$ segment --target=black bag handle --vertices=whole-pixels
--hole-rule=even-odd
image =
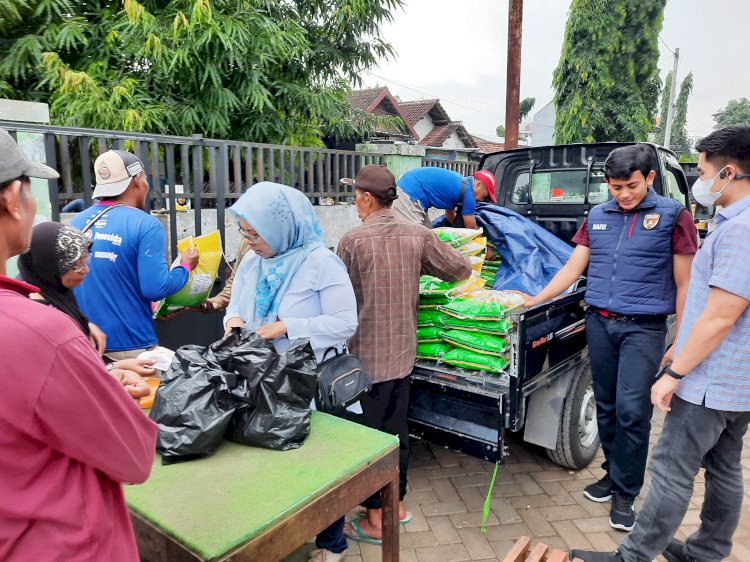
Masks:
[[[92,219],[89,220],[86,224],[81,230],[82,234],[86,232],[103,216],[108,212],[116,207],[124,206],[121,202],[120,204],[111,205],[106,207],[95,215]]]
[[[324,352],[321,363],[326,361],[328,357],[329,352],[333,351],[334,353],[334,357],[336,357],[340,355],[339,351],[338,350],[335,346],[331,346]]]

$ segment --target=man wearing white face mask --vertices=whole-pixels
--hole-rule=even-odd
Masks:
[[[667,414],[660,438],[653,452],[651,487],[632,532],[614,553],[571,551],[571,558],[576,556],[587,562],[639,562],[654,559],[660,552],[668,562],[719,561],[731,555],[733,534],[739,522],[743,496],[743,484],[741,458],[743,442],[750,419],[750,253],[750,126],[733,126],[715,132],[698,142],[700,177],[692,187],[694,199],[704,206],[724,206],[716,215],[716,226],[695,256],[679,335],[673,361],[660,369],[651,393],[651,402]],[[684,543],[673,538],[683,519],[692,495],[694,479],[702,465],[705,469],[706,490],[700,516],[702,525]]]

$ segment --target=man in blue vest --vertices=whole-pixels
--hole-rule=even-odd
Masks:
[[[697,250],[697,232],[690,212],[677,201],[656,194],[651,185],[655,177],[649,147],[635,144],[613,150],[604,164],[604,174],[611,196],[610,200],[593,208],[573,239],[577,245],[568,262],[539,294],[528,302],[527,306],[538,304],[565,292],[588,268],[586,328],[597,409],[598,428],[605,459],[602,467],[606,473],[602,479],[586,487],[582,494],[593,502],[611,501],[610,525],[617,530],[630,531],[635,523],[634,500],[643,485],[653,407],[650,400],[651,386],[664,354],[667,315],[677,312],[678,331],[686,296],[693,256]],[[671,358],[671,347],[665,357]]]

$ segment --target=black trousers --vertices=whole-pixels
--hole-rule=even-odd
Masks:
[[[406,494],[409,451],[409,437],[407,419],[410,383],[409,377],[373,384],[371,391],[360,400],[363,411],[361,420],[364,425],[399,437],[400,444],[399,453],[400,482],[399,491],[399,497],[402,501]],[[381,505],[381,499],[379,491],[361,504],[370,509],[379,509]]]
[[[635,498],[640,492],[644,481],[653,408],[649,397],[664,349],[666,332],[665,320],[643,321],[617,320],[603,317],[590,309],[586,316],[586,331],[592,369],[594,394],[596,398],[598,429],[605,460],[602,467],[613,480],[612,491]]]

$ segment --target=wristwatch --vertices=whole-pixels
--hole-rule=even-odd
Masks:
[[[665,374],[677,380],[683,379],[685,375],[678,374],[673,370],[671,368],[671,362],[666,363],[657,373],[655,378],[657,379],[661,378]]]

